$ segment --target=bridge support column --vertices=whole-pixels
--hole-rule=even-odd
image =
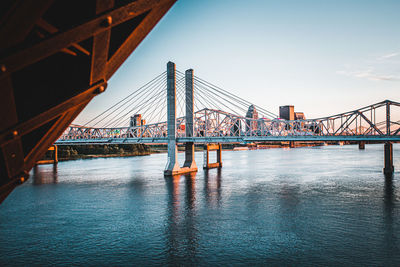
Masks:
[[[172,62],[167,62],[167,112],[168,148],[168,160],[164,171],[164,175],[169,176],[192,172],[197,172],[197,167],[194,158],[194,143],[192,142],[185,143],[185,162],[182,168],[179,166],[177,154],[176,131],[176,79],[175,64]],[[186,135],[190,137],[193,136],[193,70],[188,70],[186,73]]]
[[[359,148],[360,150],[364,150],[365,148],[365,141],[360,141],[359,144]]]
[[[221,168],[222,166],[222,146],[219,142],[219,144],[206,144],[204,147],[204,160],[203,169],[217,168]],[[217,162],[213,163],[210,163],[209,160],[209,151],[216,151],[217,153]]]
[[[57,145],[53,145],[48,148],[48,151],[53,151],[52,155],[52,159],[48,160],[40,160],[36,162],[36,166],[38,164],[51,164],[51,163],[55,165],[58,163],[58,149]]]
[[[54,146],[54,150],[53,157],[54,164],[58,163],[58,149],[57,145],[52,145]]]
[[[164,172],[165,175],[172,175],[180,173],[180,169],[177,158],[176,130],[176,81],[175,64],[172,62],[168,62],[167,65],[167,125],[168,147],[168,160]]]
[[[185,71],[185,98],[186,104],[185,127],[185,131],[186,137],[193,137],[194,129],[194,110],[193,77],[193,71],[194,70],[190,69]],[[185,145],[185,161],[182,169],[186,172],[197,172],[197,166],[195,160],[194,142],[186,142]]]
[[[289,147],[291,148],[295,148],[295,142],[293,141],[289,141]]]
[[[391,142],[386,142],[384,145],[384,167],[383,171],[385,175],[385,176],[390,177],[392,176],[394,171],[393,160],[393,146]]]

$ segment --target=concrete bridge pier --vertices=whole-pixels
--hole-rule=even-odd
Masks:
[[[48,151],[53,151],[52,155],[52,159],[50,160],[40,160],[35,163],[37,164],[49,164],[53,163],[55,166],[58,162],[58,147],[57,145],[53,145],[48,148]]]
[[[390,177],[392,176],[394,171],[393,160],[393,146],[391,142],[386,142],[384,145],[384,167],[383,171],[385,175],[385,176]]]
[[[180,168],[178,162],[177,155],[176,132],[176,79],[175,64],[172,62],[168,62],[167,65],[167,127],[168,149],[168,160],[164,172],[165,175],[174,175],[180,173]]]
[[[185,128],[186,137],[193,137],[194,129],[194,102],[193,71],[194,70],[190,69],[185,71],[185,99],[186,103]],[[186,142],[185,145],[185,162],[183,168],[188,172],[194,172],[198,171],[194,156],[195,155],[194,146],[194,142]]]
[[[197,172],[197,167],[194,158],[194,143],[192,142],[185,143],[185,163],[182,169],[179,165],[177,155],[176,130],[176,70],[174,62],[167,62],[167,110],[168,152],[168,160],[164,171],[164,175],[169,176],[192,172]],[[187,136],[193,136],[193,70],[188,70],[186,74],[186,132]],[[188,78],[190,81],[190,77],[192,82],[188,84]]]
[[[54,163],[58,163],[58,149],[57,145],[53,145],[54,149],[53,158]]]
[[[359,144],[359,148],[360,150],[364,150],[365,148],[365,141],[360,141]]]
[[[222,146],[219,142],[219,144],[206,144],[204,148],[204,160],[203,169],[220,168],[222,167]],[[217,162],[213,163],[210,163],[209,160],[209,152],[211,151],[216,151],[217,153]]]

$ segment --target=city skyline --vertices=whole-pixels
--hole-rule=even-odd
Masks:
[[[167,61],[174,61],[180,71],[193,67],[196,75],[277,114],[280,105],[294,105],[296,110],[304,112],[307,118],[313,118],[330,115],[351,110],[387,99],[397,100],[397,92],[400,82],[400,52],[398,31],[395,27],[400,21],[396,11],[400,7],[400,3],[395,1],[337,1],[333,2],[305,1],[298,3],[294,1],[275,2],[253,1],[244,4],[238,1],[178,1],[110,80],[107,91],[93,100],[74,122],[81,125],[165,70]]]

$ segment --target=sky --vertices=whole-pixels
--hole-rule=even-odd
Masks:
[[[252,0],[245,1],[227,0],[178,0],[108,82],[107,90],[93,100],[77,118],[74,123],[83,124],[164,71],[168,61],[174,61],[178,70],[194,69],[196,75],[278,115],[280,105],[295,105],[295,111],[303,111],[307,118],[316,118],[340,113],[389,99],[400,102],[400,0],[266,0],[262,1]]]

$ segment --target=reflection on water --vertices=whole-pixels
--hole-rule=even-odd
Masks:
[[[209,205],[215,206],[219,206],[221,201],[221,185],[222,177],[221,172],[222,174],[222,168],[217,168],[215,173],[215,170],[204,170],[204,192],[206,203]]]
[[[383,214],[385,229],[384,237],[385,235],[384,241],[386,253],[389,259],[391,254],[399,254],[400,248],[398,245],[398,239],[396,235],[396,229],[394,229],[394,225],[399,223],[398,218],[395,219],[395,196],[394,194],[395,190],[393,181],[392,176],[388,177],[385,177],[384,195],[383,200],[384,198],[384,216]],[[388,265],[392,262],[386,260],[386,265]]]
[[[195,201],[196,199],[196,194],[195,183],[196,173],[189,173],[191,174],[179,175],[171,177],[166,177],[165,180],[169,196],[167,214],[169,214],[166,231],[167,240],[168,262],[173,265],[190,264],[188,263],[194,264],[196,254],[197,242],[197,231],[195,223],[196,211]],[[185,184],[184,200],[183,207],[181,204],[181,196],[179,187],[181,178],[184,178]]]
[[[223,169],[200,170],[196,173],[165,178],[161,174],[166,155],[158,154],[147,157],[83,160],[60,163],[56,165],[41,165],[34,168],[29,181],[16,189],[0,207],[0,265],[174,265],[287,265],[357,265],[400,266],[399,248],[400,220],[398,178],[384,178],[381,169],[383,155],[381,147],[371,145],[361,152],[354,146],[263,150],[257,151],[224,151],[224,165]],[[201,162],[201,153],[196,153],[196,161]],[[398,159],[394,168],[400,168]]]
[[[385,181],[384,190],[384,198],[385,208],[386,212],[388,215],[393,213],[395,203],[394,205],[395,198],[394,193],[395,192],[394,185],[392,177],[386,177],[384,183]]]
[[[38,185],[47,184],[53,183],[56,184],[58,179],[57,168],[58,164],[52,164],[51,172],[47,169],[41,168],[37,165],[33,168],[33,171],[31,176],[31,180],[32,180],[34,185]]]

